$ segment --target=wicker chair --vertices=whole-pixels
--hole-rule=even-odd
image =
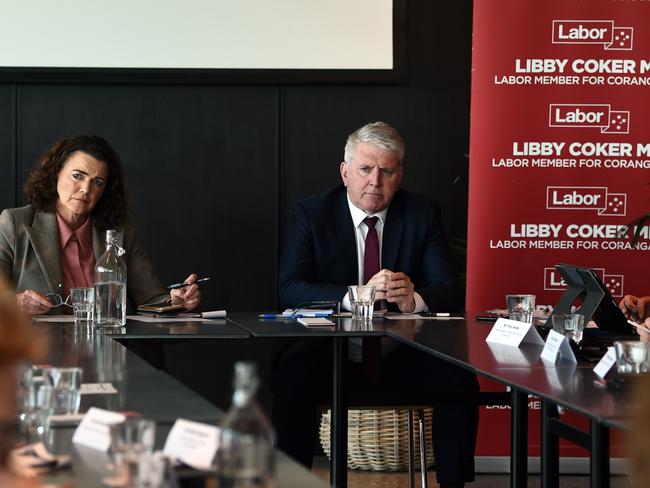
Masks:
[[[409,460],[409,446],[413,446],[414,435],[419,437],[419,427],[413,426],[413,418],[414,410],[399,409],[373,410],[355,410],[348,411],[348,467],[352,469],[375,471],[399,471],[407,469],[410,461],[416,469],[421,465],[421,450],[418,442],[415,446],[414,461]],[[429,467],[433,465],[433,455],[431,445],[431,415],[432,409],[428,408],[423,411],[425,448],[422,457],[426,457],[425,466]],[[322,413],[320,429],[320,441],[324,451],[329,457],[330,451],[330,411]]]
[[[415,469],[419,467],[422,488],[428,487],[427,468],[434,464],[433,450],[431,444],[431,426],[432,408],[426,398],[414,395],[407,398],[404,393],[378,392],[351,393],[349,401],[348,420],[348,468],[377,471],[393,471],[408,470],[409,488],[415,487]],[[330,458],[330,410],[322,414],[319,432],[321,445],[326,454]],[[415,435],[418,439],[417,450],[414,444]],[[413,420],[417,414],[417,428]],[[400,398],[400,402],[395,402],[395,398]]]
[[[427,468],[433,465],[435,461],[431,444],[431,423],[432,409],[427,398],[414,395],[407,399],[403,393],[397,394],[381,392],[371,396],[366,392],[360,395],[352,394],[349,403],[353,408],[348,409],[348,466],[354,469],[398,471],[408,467],[409,488],[415,487],[415,467],[420,466],[421,487],[428,487]],[[510,405],[510,392],[494,392],[486,391],[473,394],[467,396],[479,405]],[[328,457],[330,456],[330,410],[322,414],[319,430],[321,445]],[[414,448],[414,437],[417,433],[418,439],[418,454],[416,463],[416,452]],[[414,413],[418,414],[418,428],[416,432],[413,421]],[[401,402],[386,402],[390,399],[400,398]],[[405,449],[407,453],[406,464],[404,460]]]

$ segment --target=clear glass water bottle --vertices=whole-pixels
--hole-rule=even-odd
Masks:
[[[94,288],[95,308],[93,324],[97,327],[123,327],[126,322],[126,295],[127,273],[126,265],[122,257],[124,251],[120,246],[120,233],[115,230],[106,230],[106,250],[96,263],[94,274]]]
[[[274,437],[272,427],[255,400],[255,395],[259,382],[254,363],[238,362],[235,366],[234,392],[232,406],[224,418],[221,428],[219,449],[217,455],[217,466],[221,488],[270,488],[275,486],[275,458],[273,449]]]

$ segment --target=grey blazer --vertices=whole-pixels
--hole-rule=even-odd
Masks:
[[[0,215],[0,273],[11,280],[15,286],[17,292],[32,289],[41,293],[59,293],[62,282],[61,250],[59,232],[55,213],[39,211],[30,205],[23,207],[4,210]],[[136,307],[141,304],[164,300],[168,296],[161,284],[148,258],[135,235],[135,229],[131,218],[126,220],[123,230],[123,246],[126,250],[127,280],[127,293],[131,305]],[[92,231],[92,241],[95,258],[97,261],[105,249],[105,239],[102,231],[93,226]]]

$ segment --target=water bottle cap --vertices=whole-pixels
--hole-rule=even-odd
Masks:
[[[114,242],[118,241],[119,237],[119,234],[117,230],[113,229],[109,229],[107,230],[106,231],[106,242]]]
[[[107,229],[106,232],[106,244],[110,244],[114,245],[117,250],[118,256],[122,256],[125,254],[125,250],[122,246],[122,234],[120,231],[113,229]]]
[[[259,384],[255,363],[251,362],[237,362],[235,365],[235,389],[242,387],[255,390]]]

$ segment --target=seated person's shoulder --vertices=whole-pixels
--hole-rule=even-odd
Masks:
[[[322,204],[331,201],[329,200],[340,198],[345,196],[345,187],[342,185],[338,185],[325,191],[300,199],[298,203],[307,206],[313,206]]]
[[[328,212],[335,208],[337,203],[345,202],[345,186],[340,185],[323,192],[300,199],[294,207],[304,210],[308,215],[319,214],[323,212]]]
[[[32,222],[37,211],[32,205],[28,205],[21,207],[4,209],[0,215],[0,221],[3,225],[9,222],[13,222],[16,225],[28,224]]]
[[[439,206],[435,201],[428,197],[418,194],[412,193],[402,189],[400,189],[395,195],[393,199],[392,205],[404,208],[407,213],[419,213],[426,215],[439,212]]]
[[[124,217],[119,227],[121,231],[130,233],[133,232],[136,227],[136,224],[134,216],[130,213],[127,213]]]

